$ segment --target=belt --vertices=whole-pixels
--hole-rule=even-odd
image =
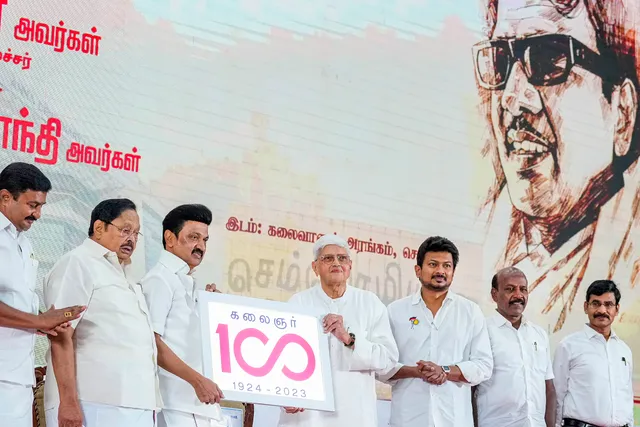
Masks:
[[[567,427],[599,427],[599,426],[592,424],[587,423],[579,420],[568,418],[564,418],[562,424],[562,426]],[[628,423],[625,425],[619,427],[629,427]]]

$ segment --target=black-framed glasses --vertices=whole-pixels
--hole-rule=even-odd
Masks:
[[[516,61],[521,63],[530,83],[536,86],[552,86],[566,82],[572,68],[576,65],[605,79],[607,68],[603,57],[573,37],[565,34],[546,34],[520,38],[489,40],[478,43],[472,47],[475,72],[477,81],[482,88],[490,90],[503,90]]]
[[[120,227],[110,222],[105,223],[114,227],[120,232],[120,236],[123,238],[133,237],[136,241],[140,238],[138,237],[143,237],[142,233],[138,231],[139,232],[135,232],[129,227]]]
[[[327,255],[323,255],[318,258],[319,260],[325,264],[330,265],[334,263],[337,260],[339,264],[343,265],[347,264],[350,260],[350,256],[341,254],[337,255],[329,254]]]

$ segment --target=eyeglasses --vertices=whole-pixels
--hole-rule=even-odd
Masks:
[[[606,301],[603,303],[597,300],[596,300],[589,302],[589,306],[594,309],[597,309],[604,305],[605,309],[609,310],[615,307],[616,307],[616,303],[611,301]]]
[[[537,86],[551,86],[565,83],[574,64],[605,79],[607,75],[612,73],[605,64],[606,59],[573,37],[562,34],[547,34],[517,39],[509,39],[487,40],[474,45],[472,49],[477,81],[482,88],[490,90],[503,90],[515,63],[520,61],[531,84]]]
[[[120,236],[123,238],[133,237],[136,241],[140,238],[138,237],[143,237],[142,233],[138,231],[139,232],[134,232],[131,228],[127,227],[122,228],[110,222],[106,222],[106,224],[108,224],[116,228],[120,232]]]
[[[327,265],[330,265],[334,263],[337,258],[338,263],[342,265],[343,265],[347,264],[350,260],[349,256],[340,254],[341,255],[335,255],[332,254],[328,255],[323,255],[318,258],[320,261]]]

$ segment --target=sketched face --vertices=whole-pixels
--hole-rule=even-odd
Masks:
[[[312,263],[312,267],[316,275],[320,277],[322,283],[328,284],[343,283],[347,281],[350,276],[352,262],[346,249],[337,245],[327,245],[321,250],[317,260]]]
[[[511,200],[517,209],[532,217],[550,217],[565,215],[576,207],[594,178],[610,166],[613,159],[617,119],[616,108],[603,96],[602,83],[610,69],[598,52],[594,30],[582,0],[568,17],[561,15],[549,0],[500,0],[496,26],[491,40],[476,45],[473,50],[477,79],[481,87],[489,90],[490,118],[497,145],[497,150]]]

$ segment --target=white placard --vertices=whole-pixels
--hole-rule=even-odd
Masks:
[[[335,407],[329,355],[328,338],[322,331],[321,314],[286,303],[232,295],[198,291],[198,301],[201,323],[204,370],[206,376],[215,381],[225,394],[225,400],[280,406],[289,406],[328,411],[333,411]]]

